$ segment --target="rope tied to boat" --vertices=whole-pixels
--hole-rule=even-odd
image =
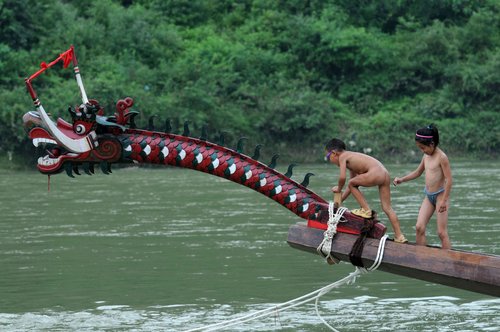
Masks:
[[[364,224],[361,230],[358,238],[353,245],[349,254],[349,259],[352,264],[359,267],[364,267],[364,265],[361,258],[364,247],[365,241],[368,235],[374,227],[374,223],[373,220],[365,220]]]
[[[386,240],[389,236],[385,235],[380,239],[377,255],[371,267],[367,268],[356,267],[355,270],[345,277],[317,290],[299,297],[286,302],[274,305],[268,308],[244,315],[240,317],[201,327],[190,329],[184,332],[207,331],[215,331],[221,329],[221,328],[226,329],[229,327],[273,315],[278,316],[279,312],[299,306],[312,301],[315,301],[315,311],[320,320],[332,331],[339,332],[322,318],[319,312],[318,305],[320,297],[328,293],[333,289],[345,284],[349,285],[355,283],[358,277],[369,272],[376,270],[380,265],[382,261],[385,247]]]
[[[342,215],[348,210],[344,206],[337,209],[334,208],[334,203],[330,201],[329,206],[329,219],[327,224],[328,226],[327,230],[324,233],[324,237],[321,243],[317,248],[317,253],[324,258],[330,263],[338,263],[339,261],[337,258],[331,255],[331,250],[333,238],[337,231],[337,226],[339,222],[345,222],[346,220]]]

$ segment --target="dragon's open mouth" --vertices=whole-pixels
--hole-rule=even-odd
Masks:
[[[35,147],[44,147],[45,155],[39,157],[37,161],[37,168],[43,173],[56,173],[62,170],[62,166],[65,161],[75,160],[83,156],[82,154],[71,152],[59,143],[53,135],[51,135],[45,127],[44,123],[38,112],[31,111],[25,114],[23,118],[24,125],[29,131],[29,137],[32,141]],[[59,132],[65,134],[66,137],[70,138],[71,134],[69,134],[70,129],[67,127],[70,125],[59,118],[57,125]]]

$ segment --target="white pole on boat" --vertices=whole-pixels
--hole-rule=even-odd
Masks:
[[[72,45],[71,48],[73,51],[73,58],[72,58],[74,69],[75,77],[80,90],[82,101],[84,104],[88,104],[88,99],[83,83],[79,69],[77,60],[76,55],[74,51],[74,47]]]

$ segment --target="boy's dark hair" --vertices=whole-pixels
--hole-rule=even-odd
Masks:
[[[342,151],[346,150],[346,146],[344,142],[341,140],[336,138],[333,138],[326,144],[325,148],[327,151],[331,151],[333,150],[338,151]]]
[[[428,125],[428,126],[418,129],[415,136],[415,141],[423,144],[429,146],[430,146],[432,142],[436,148],[437,147],[439,143],[439,133],[437,127],[433,124]]]

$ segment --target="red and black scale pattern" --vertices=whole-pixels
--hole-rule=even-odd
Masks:
[[[118,135],[122,145],[124,159],[142,163],[162,164],[192,169],[224,178],[248,187],[274,200],[302,218],[312,220],[323,220],[328,217],[328,204],[324,199],[300,184],[262,163],[234,150],[216,144],[190,137],[166,133],[153,132],[142,130],[129,129],[124,133]]]

